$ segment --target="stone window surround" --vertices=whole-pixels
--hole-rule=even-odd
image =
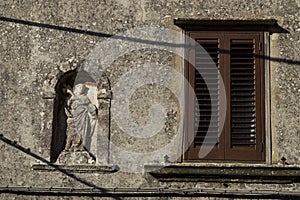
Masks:
[[[205,161],[193,162],[183,162],[173,163],[169,165],[165,164],[154,164],[150,163],[145,165],[145,172],[156,178],[160,181],[205,181],[217,182],[262,183],[285,183],[300,182],[299,176],[300,169],[300,165],[295,165],[285,166],[284,163],[274,163],[272,156],[274,138],[273,138],[271,130],[271,96],[270,92],[271,88],[271,79],[270,75],[271,63],[269,59],[265,59],[265,115],[266,159],[264,163],[231,162],[209,162]],[[264,55],[268,57],[274,54],[269,50],[276,45],[270,42],[273,33],[289,33],[285,29],[281,28],[274,19],[258,21],[245,20],[245,24],[263,23],[257,27],[258,29],[264,32]],[[203,24],[198,24],[200,20],[174,19],[174,23],[181,28],[183,28],[188,24],[189,29],[194,29],[198,30],[199,27],[205,27],[210,26],[209,23],[212,20],[204,20]],[[214,25],[222,24],[222,21],[228,23],[229,25],[235,22],[235,20],[216,20]],[[184,66],[184,61],[182,61],[181,66]],[[243,20],[236,20],[239,22],[243,22]],[[184,68],[181,67],[183,73]]]
[[[180,27],[183,33],[187,30],[198,30],[221,31],[229,26],[231,30],[247,30],[264,31],[264,53],[265,57],[269,57],[274,54],[269,50],[275,45],[270,43],[270,39],[273,33],[287,33],[289,32],[278,25],[277,20],[273,19],[262,19],[242,20],[236,19],[222,20],[192,19],[178,18],[174,18],[174,24],[178,27]],[[267,165],[273,164],[272,153],[272,148],[274,148],[272,145],[271,120],[271,102],[270,85],[271,81],[270,72],[271,64],[269,59],[265,59],[265,107],[265,133],[266,141],[265,145],[266,155],[266,160],[263,162]],[[184,61],[180,62],[182,73],[184,73]],[[184,38],[182,38],[182,42],[184,42]]]

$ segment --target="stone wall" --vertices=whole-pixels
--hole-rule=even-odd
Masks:
[[[270,106],[271,140],[272,164],[278,164],[283,155],[291,165],[300,165],[300,108],[299,104],[300,90],[300,69],[299,65],[300,41],[299,0],[278,1],[280,0],[251,1],[233,0],[234,1],[218,0],[206,1],[200,0],[186,1],[170,0],[162,1],[138,0],[68,1],[59,0],[47,1],[23,1],[9,0],[0,2],[0,64],[1,102],[0,129],[3,136],[30,150],[34,154],[49,161],[53,127],[52,122],[55,91],[55,86],[64,73],[78,68],[100,43],[107,41],[110,36],[140,27],[169,28],[175,31],[182,31],[172,23],[175,18],[198,19],[276,19],[281,27],[289,31],[289,33],[275,33],[270,36]],[[0,186],[86,187],[94,185],[102,188],[125,187],[155,187],[184,188],[198,187],[211,188],[224,188],[223,183],[192,182],[194,183],[161,182],[146,173],[133,173],[120,170],[114,173],[80,173],[72,172],[73,176],[67,173],[60,172],[31,170],[34,163],[43,163],[28,153],[21,152],[12,145],[1,141],[0,146],[1,169],[0,178]],[[123,132],[113,118],[110,125],[110,135],[112,142],[123,150],[137,152],[152,152],[170,143],[180,128],[180,106],[178,98],[173,91],[159,84],[146,84],[136,90],[129,99],[129,111],[137,126],[144,126],[156,118],[154,105],[164,106],[164,122],[157,135],[147,139],[134,137]],[[183,63],[176,53],[172,53],[167,50],[148,48],[135,50],[117,58],[105,71],[112,88],[117,85],[120,78],[130,70],[148,63],[172,66],[175,71],[182,72]],[[299,190],[299,183],[276,184],[238,183],[229,185],[229,188],[250,189],[284,189]],[[180,81],[173,78],[168,81],[180,90]],[[163,154],[151,160],[155,163],[165,162]],[[123,47],[122,38],[118,38],[119,48]],[[1,195],[3,199],[16,197]],[[130,170],[130,158],[128,164]]]

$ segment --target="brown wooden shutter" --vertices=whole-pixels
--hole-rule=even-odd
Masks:
[[[192,106],[195,111],[193,115],[189,115],[190,118],[198,128],[197,130],[195,126],[188,130],[194,132],[194,140],[186,154],[186,158],[189,160],[199,160],[199,151],[202,145],[209,145],[214,146],[212,150],[204,159],[223,159],[224,155],[224,139],[218,139],[219,127],[219,77],[216,73],[216,67],[219,67],[220,59],[220,47],[221,35],[217,34],[201,34],[195,33],[190,36],[205,49],[207,53],[200,48],[192,49],[190,53],[191,59],[195,59],[195,67],[190,65],[189,70],[190,79],[193,79],[192,86],[197,97],[198,105],[194,103]],[[209,93],[208,87],[211,88]],[[206,55],[209,54],[211,58]]]
[[[264,95],[263,91],[264,86],[263,48],[263,34],[251,32],[238,33],[228,32],[190,32],[190,36],[202,46],[209,54],[219,69],[225,85],[226,91],[227,105],[222,105],[222,101],[219,94],[219,76],[210,72],[213,66],[209,64],[208,60],[200,49],[191,49],[188,54],[190,59],[195,59],[195,67],[188,63],[188,78],[196,94],[200,111],[200,116],[196,105],[189,92],[187,123],[188,124],[187,131],[190,136],[194,134],[195,137],[193,142],[185,153],[185,160],[199,160],[199,150],[204,144],[204,137],[207,145],[212,145],[217,138],[218,140],[211,152],[203,160],[233,160],[260,161],[264,159],[263,147],[264,139]],[[220,125],[219,110],[220,106],[226,106],[227,110],[226,119],[222,134],[218,136]],[[213,86],[213,90],[210,97],[208,90],[208,86]],[[200,126],[195,131],[195,124]],[[212,128],[208,130],[209,122]],[[201,74],[194,68],[200,69]],[[205,82],[202,76],[207,77]],[[211,105],[215,105],[214,110]]]
[[[262,138],[264,129],[261,115],[264,113],[263,104],[263,75],[262,50],[263,38],[261,33],[246,33],[244,34],[226,34],[225,38],[226,44],[225,48],[229,51],[225,64],[228,68],[227,92],[230,93],[230,99],[228,102],[228,110],[230,115],[226,127],[226,137],[225,160],[242,160],[257,161],[262,160],[263,142]]]

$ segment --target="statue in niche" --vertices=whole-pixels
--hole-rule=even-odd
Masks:
[[[51,147],[51,154],[50,161],[59,164],[69,165],[80,164],[108,164],[110,129],[110,106],[111,92],[109,79],[104,75],[97,82],[86,72],[82,70],[80,71],[73,70],[65,73],[58,82],[56,86],[56,99],[54,107],[55,111],[53,121],[54,131],[53,131]]]
[[[83,84],[77,84],[74,89],[74,93],[69,89],[66,90],[71,96],[67,103],[67,108],[64,109],[68,118],[67,121],[67,138],[65,150],[77,150],[81,151],[86,150],[90,150],[91,139],[95,130],[96,125],[97,121],[97,109],[95,105],[91,102],[87,95],[89,89]]]
[[[72,93],[70,88],[65,89],[68,94],[70,94],[70,97],[67,101],[67,105],[65,111],[67,118],[67,125],[66,136],[67,136],[65,148],[63,152],[60,155],[58,159],[60,163],[77,163],[81,164],[86,163],[91,164],[95,162],[95,156],[91,152],[91,147],[92,137],[95,133],[98,120],[97,118],[98,114],[98,110],[96,106],[91,101],[88,95],[89,88],[84,84],[76,84]]]

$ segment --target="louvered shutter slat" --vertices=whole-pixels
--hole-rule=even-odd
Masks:
[[[201,76],[197,70],[195,70],[195,93],[198,101],[198,105],[200,110],[199,115],[196,111],[195,117],[195,121],[198,126],[194,140],[194,146],[204,145],[204,138],[207,145],[214,145],[218,139],[219,122],[218,103],[218,91],[219,93],[218,84],[218,74],[216,74],[216,66],[219,66],[219,39],[202,39],[197,41],[207,52],[211,58],[199,48],[198,50],[196,47],[195,56],[196,66],[201,72]],[[209,126],[210,128],[210,132],[208,132]],[[204,79],[202,76],[205,76],[205,81]],[[210,90],[208,92],[208,86]],[[214,63],[213,65],[212,60]]]
[[[231,64],[231,114],[232,112],[231,121],[231,146],[246,146],[251,147],[256,144],[255,136],[256,137],[255,131],[256,126],[255,121],[255,73],[254,41],[249,39],[241,40],[237,40],[233,39],[231,42],[230,60]],[[248,67],[246,72],[244,68],[246,64]],[[249,115],[254,117],[246,117],[245,114]],[[241,71],[239,68],[243,68]]]

